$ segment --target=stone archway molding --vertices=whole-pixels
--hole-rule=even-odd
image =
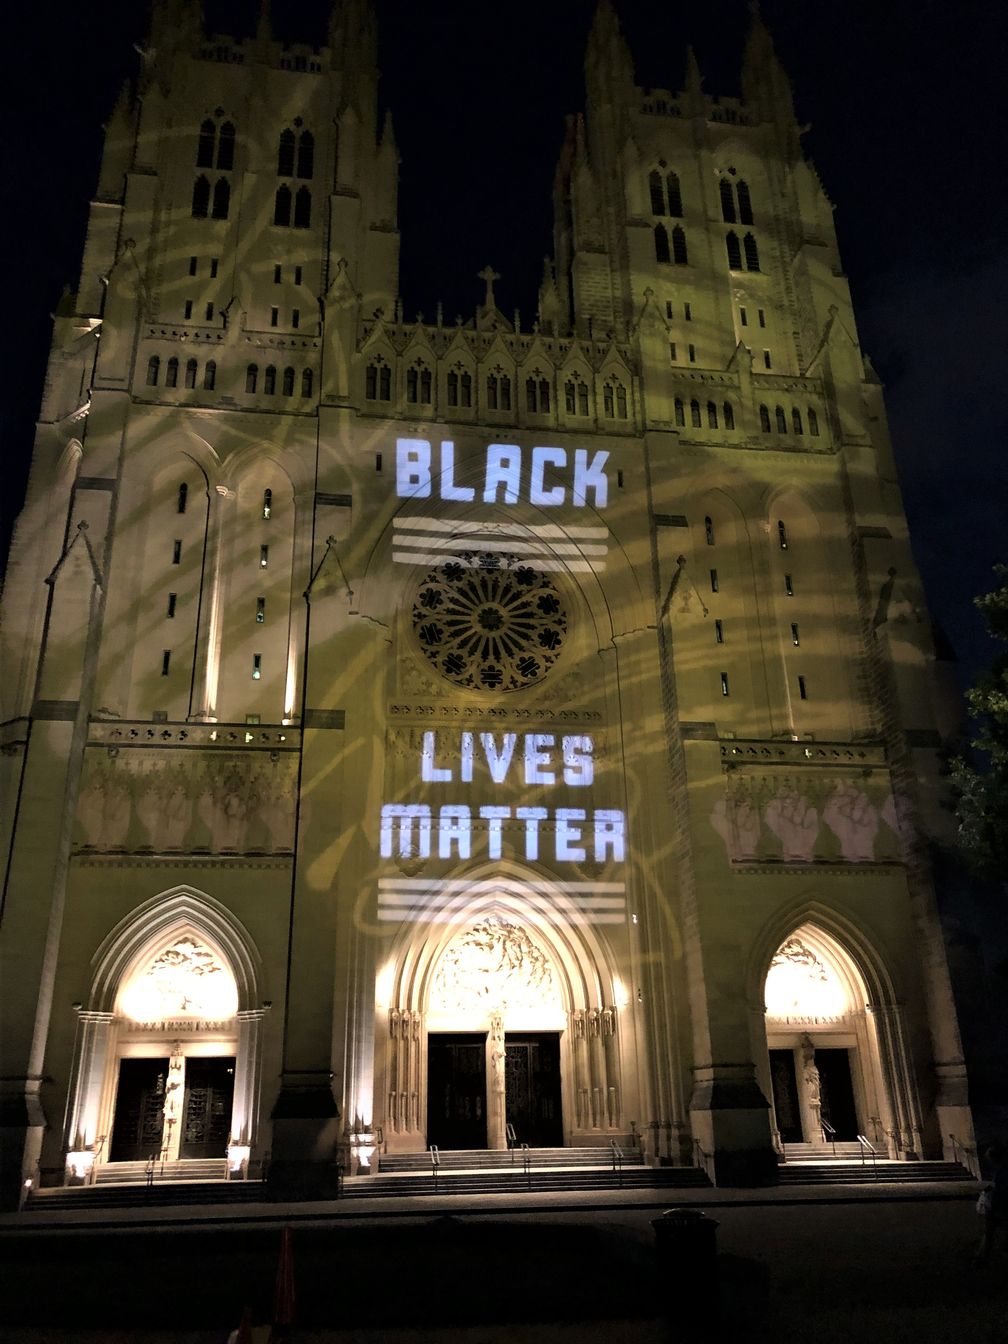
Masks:
[[[181,885],[156,895],[131,911],[106,937],[92,959],[92,988],[87,1007],[79,1011],[64,1130],[67,1176],[86,1177],[94,1164],[100,1144],[103,1101],[110,1084],[110,1071],[115,1067],[116,1003],[121,987],[144,959],[182,934],[192,934],[205,942],[224,959],[235,980],[239,998],[235,1027],[235,1081],[229,1153],[230,1164],[237,1170],[248,1160],[258,1125],[261,1061],[261,1028],[266,1009],[262,1002],[263,964],[248,930],[226,906],[195,887]]]
[[[818,901],[806,898],[779,911],[765,925],[754,943],[747,970],[747,992],[753,1014],[762,1024],[764,1044],[766,1039],[763,988],[772,959],[781,946],[804,926],[811,926],[831,950],[842,969],[846,960],[851,983],[864,986],[866,1019],[881,1083],[880,1105],[883,1125],[890,1139],[890,1155],[913,1160],[921,1156],[923,1120],[915,1071],[906,1036],[902,994],[873,938],[852,919]]]

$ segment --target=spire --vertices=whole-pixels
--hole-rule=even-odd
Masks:
[[[256,34],[256,42],[262,44],[271,43],[274,39],[271,11],[271,0],[260,0],[259,11]]]
[[[194,45],[203,37],[203,16],[201,0],[152,0],[150,21],[148,29],[147,46],[155,53]]]
[[[687,58],[684,85],[686,112],[688,116],[703,116],[705,111],[705,101],[702,87],[703,79],[692,45],[687,47]]]
[[[398,162],[398,154],[391,109],[386,109],[380,140],[380,150],[391,155]]]
[[[617,13],[611,0],[599,0],[588,39],[585,62],[589,99],[596,98],[601,102],[628,102],[634,98],[634,73],[632,59],[625,39],[620,29]]]
[[[758,2],[751,5],[751,21],[743,56],[741,84],[744,101],[755,111],[761,120],[775,123],[782,139],[782,145],[788,157],[795,158],[800,156],[799,136],[800,132],[795,115],[790,81],[776,54],[772,39],[759,11]]]

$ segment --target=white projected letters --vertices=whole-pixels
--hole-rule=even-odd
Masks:
[[[430,859],[435,851],[440,860],[472,858],[475,835],[490,859],[502,858],[506,836],[514,834],[526,860],[553,859],[559,863],[592,861],[622,863],[625,857],[625,820],[622,810],[571,807],[447,804],[436,807],[425,803],[388,803],[381,808],[380,851],[382,857]],[[439,784],[484,782],[499,786],[510,780],[526,787],[550,787],[561,783],[572,789],[590,787],[594,781],[593,740],[582,734],[461,732],[453,754],[440,749],[436,731],[425,731],[422,738],[420,773],[422,783]],[[505,829],[508,821],[519,825]]]
[[[527,479],[523,479],[523,449],[515,444],[489,444],[485,451],[482,489],[478,491],[476,485],[456,484],[457,467],[454,442],[441,440],[436,462],[431,442],[417,438],[398,438],[396,442],[396,490],[399,498],[437,498],[445,501],[472,502],[478,499],[485,504],[516,504],[522,498],[539,507],[559,507],[568,503],[576,507],[606,508],[608,500],[608,480],[605,469],[609,454],[607,450],[597,450],[590,455],[587,449],[576,449],[571,453],[561,447],[535,446],[529,454]],[[570,482],[545,485],[546,469],[569,474]]]

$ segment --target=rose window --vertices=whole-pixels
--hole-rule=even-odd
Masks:
[[[431,570],[418,587],[412,610],[412,623],[423,653],[442,675],[459,685],[482,690],[509,691],[528,686],[543,677],[555,663],[567,636],[567,617],[558,593],[552,581],[513,555],[466,552]]]

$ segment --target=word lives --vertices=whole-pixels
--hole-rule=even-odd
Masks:
[[[475,820],[479,820],[478,834],[485,839],[489,859],[501,858],[506,821],[521,838],[525,859],[535,862],[545,846],[553,850],[542,858],[562,862],[623,862],[625,858],[625,819],[623,811],[585,807],[513,806],[495,803],[445,803],[435,810],[429,803],[386,803],[381,811],[380,850],[382,858],[430,858],[435,851],[438,859],[471,858]],[[591,788],[595,775],[592,737],[581,734],[557,736],[547,733],[506,734],[462,732],[453,756],[439,758],[437,734],[430,730],[423,735],[419,773],[421,783],[435,785],[513,784],[537,791],[562,784],[570,788]]]

